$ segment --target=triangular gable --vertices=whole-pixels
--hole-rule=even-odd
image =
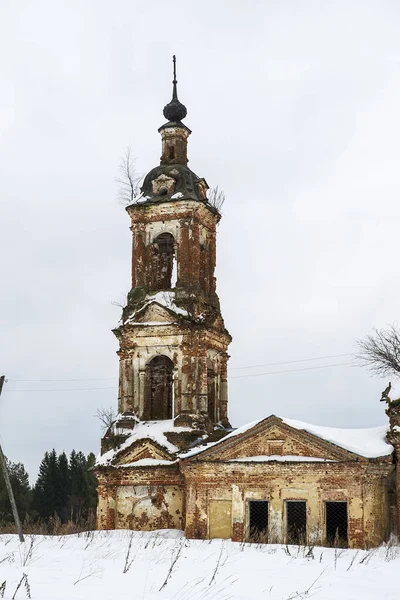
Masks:
[[[285,423],[279,418],[273,415],[251,426],[243,432],[237,434],[233,433],[210,447],[183,459],[185,461],[207,460],[212,461],[227,461],[249,457],[273,456],[302,457],[338,461],[361,460],[366,461],[365,457],[351,452],[306,431],[297,429]]]
[[[142,309],[137,312],[134,317],[134,321],[138,323],[171,323],[175,318],[176,320],[176,315],[172,311],[167,308],[162,306],[156,302],[152,302]]]
[[[143,459],[174,460],[172,456],[157,443],[150,439],[142,439],[136,441],[131,445],[116,455],[116,456],[112,462],[113,465],[121,465],[133,463]]]

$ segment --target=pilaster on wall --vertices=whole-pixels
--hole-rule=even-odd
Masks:
[[[107,482],[100,482],[97,489],[98,493],[97,522],[97,529],[102,530],[111,530],[116,528],[116,506],[117,486],[107,485]]]

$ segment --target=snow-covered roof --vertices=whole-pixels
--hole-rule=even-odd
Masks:
[[[135,442],[140,440],[149,439],[155,442],[172,454],[178,453],[178,449],[175,445],[169,442],[165,434],[168,432],[172,432],[176,433],[190,431],[192,430],[187,427],[175,427],[172,419],[157,421],[146,421],[137,423],[127,439],[119,448],[110,450],[102,455],[98,455],[96,462],[97,466],[110,464],[114,458],[124,450],[131,446]],[[134,464],[137,465],[139,461]]]
[[[349,451],[368,458],[375,458],[390,455],[393,451],[393,446],[386,441],[386,436],[388,429],[387,425],[372,428],[354,429],[343,429],[314,425],[300,421],[290,419],[282,418],[283,422],[292,427],[300,430],[304,430],[314,435]]]
[[[375,458],[389,456],[393,451],[393,447],[386,440],[387,426],[359,429],[344,429],[321,426],[282,417],[278,417],[282,422],[295,429],[304,431],[344,449],[367,458]],[[171,454],[183,459],[195,456],[228,440],[243,434],[267,419],[256,420],[233,431],[218,441],[198,446],[186,452],[180,453],[177,447],[168,440],[165,434],[169,432],[179,433],[191,431],[190,427],[175,427],[173,419],[159,421],[149,421],[137,423],[124,443],[115,450],[110,450],[104,454],[97,457],[96,466],[111,464],[118,454],[130,447],[133,443],[140,440],[149,439],[157,443]],[[252,461],[264,462],[276,460],[281,461],[324,461],[323,458],[288,456],[255,456],[234,459],[239,462]],[[155,459],[142,459],[133,463],[127,463],[122,466],[154,466],[164,464],[171,464],[176,461],[166,461]]]
[[[379,427],[362,429],[342,429],[315,425],[296,420],[288,419],[284,417],[278,417],[286,424],[298,430],[304,430],[320,438],[330,442],[342,448],[367,458],[375,458],[389,455],[393,452],[393,448],[386,440],[386,434],[388,430],[388,426],[384,425]],[[226,436],[216,442],[210,443],[181,454],[180,458],[186,458],[194,456],[228,440],[239,435],[243,434],[265,420],[264,418],[249,423],[243,426],[238,428]]]

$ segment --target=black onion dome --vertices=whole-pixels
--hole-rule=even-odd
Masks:
[[[163,110],[163,114],[168,121],[178,122],[185,118],[187,114],[187,109],[178,99],[173,97],[170,103],[165,106]]]
[[[173,93],[171,102],[166,105],[163,110],[163,114],[168,121],[175,122],[179,122],[186,117],[187,113],[187,109],[179,100],[177,94],[176,64],[176,58],[174,54],[173,59],[174,70],[173,89]]]

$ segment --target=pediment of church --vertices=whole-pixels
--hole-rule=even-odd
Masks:
[[[293,461],[324,461],[356,460],[359,456],[330,442],[303,430],[296,429],[288,425],[277,417],[271,416],[238,434],[228,436],[210,448],[193,456],[190,460],[230,461],[250,459],[257,460],[269,459],[265,457],[275,457],[270,460],[289,460],[293,457]]]
[[[173,320],[173,318],[170,311],[165,308],[154,302],[150,304],[145,308],[141,311],[135,315],[134,321],[138,323],[171,323]]]
[[[171,456],[156,443],[149,439],[135,441],[132,445],[125,449],[120,453],[117,456],[112,462],[113,465],[124,465],[134,463],[143,459],[168,460],[172,460]]]

